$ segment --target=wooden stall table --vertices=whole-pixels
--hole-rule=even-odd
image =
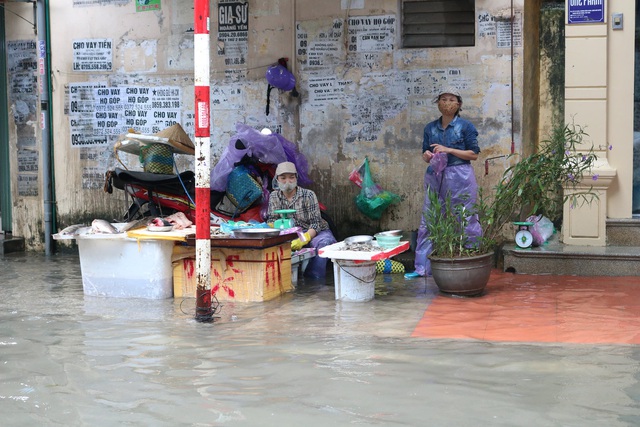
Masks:
[[[290,242],[298,237],[296,232],[272,237],[256,238],[220,237],[211,236],[211,284],[212,294],[220,301],[257,302],[270,300],[292,290],[291,246]],[[184,245],[179,245],[174,248],[173,261],[173,275],[174,297],[195,298],[197,287],[195,269],[195,235],[188,235]]]

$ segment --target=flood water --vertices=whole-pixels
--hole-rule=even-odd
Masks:
[[[78,257],[74,255],[11,254],[0,257],[0,412],[5,426],[341,426],[352,425],[403,426],[640,426],[639,346],[613,346],[501,343],[464,340],[411,338],[411,333],[438,291],[430,280],[405,281],[401,275],[377,275],[377,298],[367,303],[336,302],[331,276],[326,283],[300,282],[297,291],[265,303],[224,303],[213,324],[195,322],[195,299],[143,300],[84,296]]]

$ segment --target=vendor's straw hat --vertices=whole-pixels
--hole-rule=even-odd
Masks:
[[[168,144],[175,148],[175,152],[188,154],[195,155],[195,147],[193,143],[180,124],[174,124],[174,125],[163,130],[155,134],[156,136],[168,139]]]

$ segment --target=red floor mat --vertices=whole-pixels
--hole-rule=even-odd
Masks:
[[[492,273],[490,281],[483,296],[472,298],[462,298],[439,295],[432,301],[412,334],[413,337],[467,339],[490,341],[613,344],[640,344],[640,277],[595,277],[528,275],[518,275],[496,271]]]

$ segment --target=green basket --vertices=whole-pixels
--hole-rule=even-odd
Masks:
[[[143,168],[145,172],[160,174],[173,174],[173,154],[170,147],[165,144],[149,144],[141,147],[141,160],[143,164]]]

